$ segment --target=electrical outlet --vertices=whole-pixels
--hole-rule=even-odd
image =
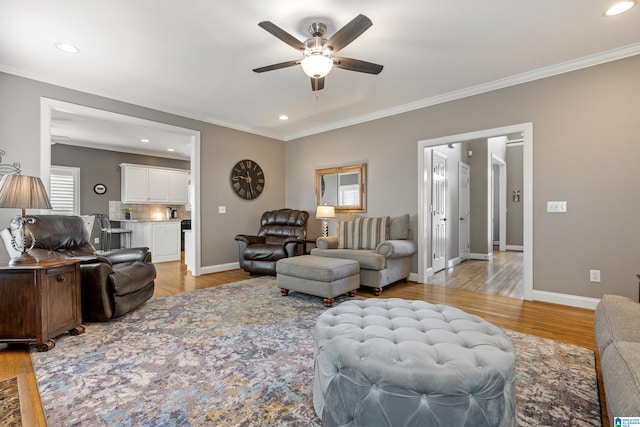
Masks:
[[[94,244],[99,244],[100,242],[100,238],[94,238]]]
[[[600,283],[601,281],[601,277],[600,270],[590,270],[589,272],[590,278],[590,282],[596,283]]]

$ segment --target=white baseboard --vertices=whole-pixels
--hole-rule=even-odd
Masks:
[[[410,273],[408,277],[408,280],[416,282],[418,282],[418,274],[416,273]]]
[[[474,253],[470,253],[469,259],[482,260],[486,260],[490,261],[493,260],[493,254],[491,253],[484,254]]]
[[[447,268],[451,268],[455,266],[460,264],[462,262],[460,258],[461,257],[458,257],[448,260],[447,264]]]
[[[234,262],[232,263],[222,264],[211,266],[202,267],[200,270],[200,274],[209,274],[214,273],[231,270],[240,268],[239,264],[238,262]]]
[[[533,300],[558,304],[587,309],[595,309],[600,300],[596,298],[587,297],[544,291],[533,290]]]
[[[523,252],[524,250],[524,246],[520,245],[506,245],[506,250],[515,251],[519,251]]]

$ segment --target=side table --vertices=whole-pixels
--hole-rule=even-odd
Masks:
[[[7,263],[0,263],[0,343],[25,343],[35,346],[38,351],[48,351],[56,345],[53,338],[65,332],[74,335],[82,334],[85,330],[82,321],[80,281],[80,261],[72,259],[54,260],[9,267]]]
[[[307,246],[308,244],[312,244],[315,246],[317,238],[304,238],[306,239],[301,239],[299,242],[300,245],[302,245],[302,254],[305,255],[309,255],[310,253]]]

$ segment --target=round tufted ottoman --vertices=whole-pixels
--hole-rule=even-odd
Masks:
[[[315,411],[325,426],[450,426],[454,427],[515,426],[515,399],[514,376],[515,353],[512,343],[503,331],[486,321],[453,307],[399,299],[366,299],[345,302],[324,312],[318,319],[313,330],[315,345],[315,373],[313,387],[313,400]]]

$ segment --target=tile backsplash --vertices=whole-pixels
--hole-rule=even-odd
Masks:
[[[172,207],[177,209],[177,219],[187,219],[191,218],[191,212],[186,210],[186,206],[182,205],[158,204],[139,204],[123,203],[120,201],[109,201],[109,210],[108,214],[110,219],[115,221],[124,219],[124,215],[121,211],[122,208],[132,208],[131,219],[143,220],[150,220],[167,219],[167,208]]]

